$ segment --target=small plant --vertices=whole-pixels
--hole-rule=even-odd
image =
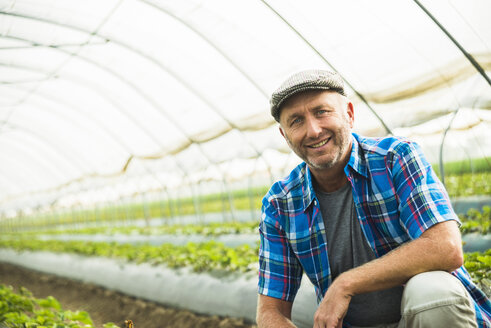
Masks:
[[[461,229],[462,233],[467,233],[478,232],[482,234],[487,234],[491,232],[491,206],[484,206],[481,212],[475,209],[471,209],[464,215],[459,215],[459,219],[461,220],[462,224]]]
[[[14,292],[12,287],[8,287],[4,285],[0,285],[0,323],[5,327],[34,328],[94,328],[93,323],[88,313],[84,311],[64,311],[58,301],[54,297],[50,296],[44,299],[38,299],[34,298],[31,292],[22,286],[17,294]],[[102,327],[107,328],[120,328],[113,323],[107,323]]]
[[[469,272],[474,282],[476,282],[485,293],[489,296],[491,295],[491,249],[489,249],[483,253],[481,252],[465,253],[464,256],[465,267]]]
[[[51,240],[47,241],[26,238],[20,239],[0,240],[0,248],[10,248],[19,251],[47,251],[59,253],[73,253],[88,256],[97,256],[113,258],[120,258],[139,263],[164,264],[172,268],[190,267],[196,272],[218,270],[237,272],[245,272],[254,270],[257,262],[258,249],[245,244],[234,248],[228,247],[221,243],[213,241],[202,243],[189,243],[183,246],[178,246],[168,243],[156,246],[146,244],[140,245],[123,244],[102,242],[70,241],[63,241]]]

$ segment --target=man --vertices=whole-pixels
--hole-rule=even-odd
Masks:
[[[262,215],[260,226],[259,293],[257,319],[259,327],[294,327],[291,318],[292,305],[304,271],[315,287],[319,305],[314,317],[314,327],[491,327],[491,303],[473,283],[464,268],[458,218],[453,211],[446,192],[423,155],[418,145],[402,138],[365,138],[351,132],[355,115],[353,104],[347,99],[342,79],[333,72],[313,70],[298,73],[286,80],[271,97],[271,113],[280,125],[280,132],[290,147],[304,162],[295,168],[287,178],[274,184],[263,200]]]

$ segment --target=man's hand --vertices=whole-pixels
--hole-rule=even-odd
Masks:
[[[352,296],[342,283],[342,275],[340,275],[328,289],[314,316],[314,328],[341,328],[342,326],[343,320],[347,312]]]

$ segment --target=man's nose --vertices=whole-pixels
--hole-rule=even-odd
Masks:
[[[320,127],[320,122],[314,118],[308,118],[307,121],[306,128],[307,126],[307,136],[311,138],[316,138],[321,134],[322,130],[321,125]]]

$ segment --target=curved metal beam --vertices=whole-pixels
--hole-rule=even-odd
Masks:
[[[186,89],[197,96],[201,100],[211,108],[213,108],[211,104],[207,102],[205,98],[198,92],[194,89],[174,72],[152,57],[141,51],[132,47],[124,42],[117,40],[113,38],[104,36],[98,33],[94,33],[90,31],[80,27],[42,18],[12,13],[9,13],[0,11],[0,15],[5,15],[43,22],[53,25],[62,27],[91,35],[97,36],[106,39],[106,40],[122,47],[146,59],[159,67],[181,84]],[[141,96],[143,96],[145,100],[151,104],[153,108],[157,108],[163,115],[162,111],[165,113],[158,103],[147,95],[140,89],[120,75],[112,71],[118,78],[122,79],[127,84],[132,84]],[[91,62],[100,68],[107,71],[109,69],[93,61]],[[175,120],[170,119],[169,115],[165,114],[168,120],[177,125],[180,126]],[[74,54],[66,51],[64,51],[72,56],[79,56],[78,54]],[[193,143],[199,143],[196,141],[189,137],[187,138]],[[183,131],[181,126],[179,130]]]
[[[103,42],[90,42],[82,44],[80,43],[67,43],[55,44],[45,45],[34,42],[27,46],[12,46],[0,47],[0,50],[11,50],[26,49],[30,49],[38,47],[60,48],[69,47],[85,46],[102,45],[107,44],[108,40]],[[0,37],[4,38],[8,38],[11,36],[7,35],[3,35]]]
[[[222,49],[203,33],[183,19],[175,15],[168,10],[155,4],[147,0],[139,0],[142,2],[160,11],[180,23],[205,42],[211,47],[219,54],[241,74],[258,92],[264,96],[267,101],[269,98],[269,94],[255,82],[255,80],[244,70],[229,56]],[[266,165],[269,173],[272,178],[271,166],[267,162],[261,155],[263,154],[251,143],[247,142],[246,138],[244,135],[243,138],[251,148],[255,151],[259,158],[261,158]],[[243,131],[237,127],[234,123],[228,120],[219,110],[214,111],[231,126],[239,131],[240,134],[243,135]]]
[[[101,94],[102,97],[107,99],[107,101],[114,105],[118,110],[124,114],[126,114],[125,110],[120,108],[120,106],[107,96],[107,94],[100,92],[95,88],[95,92]],[[10,64],[9,66],[14,66],[18,68],[44,73],[46,73],[42,70],[24,66]],[[71,79],[77,81],[77,84],[86,86],[89,89],[94,89],[92,84],[79,79],[80,80],[74,79],[76,78],[71,77]],[[128,166],[130,161],[136,158],[145,158],[147,157],[137,156],[131,155],[122,169],[122,173]],[[183,174],[185,177],[188,176],[188,173],[184,171],[182,165],[175,165]],[[83,176],[70,181],[74,182],[78,181],[83,178]],[[155,179],[164,186],[161,180],[157,178]],[[148,171],[145,165],[147,172],[154,176],[153,172]],[[130,121],[134,122],[133,117],[129,116]],[[93,177],[97,175],[92,174],[86,177]],[[65,185],[60,186],[61,188],[68,184],[63,184]],[[112,134],[112,135],[117,141],[117,138]],[[176,161],[175,157],[171,158]],[[48,190],[43,190],[44,193]],[[127,152],[131,154],[130,150]],[[139,125],[140,129],[143,128]],[[109,130],[106,128],[107,132]],[[69,181],[68,185],[71,183]],[[59,189],[58,187],[54,189]]]
[[[47,146],[47,149],[51,149],[56,155],[60,153],[50,142],[46,141],[45,136],[24,127],[17,126],[10,123],[8,123],[12,130],[11,131],[19,130],[24,132],[26,136],[30,137],[33,140],[46,146]],[[30,158],[37,158],[37,163],[44,163],[43,166],[48,167],[50,171],[62,178],[63,174],[59,174],[59,168],[54,170],[54,166],[49,164],[43,157],[29,150],[29,148],[20,146],[15,148],[24,150],[24,152],[28,154]],[[76,164],[69,161],[66,156],[61,156],[59,157],[64,158],[67,163],[72,167],[76,168]],[[11,141],[8,142],[11,145],[15,144]],[[8,158],[13,158],[12,156]]]
[[[61,23],[37,17],[4,12],[0,12],[0,14],[34,20],[79,31],[84,33],[101,37],[116,44],[141,56],[156,65],[171,76],[183,86],[198,97],[202,101],[209,106],[209,108],[218,113],[220,113],[210,101],[177,74],[152,57],[134,48],[123,42],[102,35],[98,33],[91,32],[79,27]],[[207,158],[210,164],[218,165],[202,150],[200,142],[195,142],[203,155]],[[179,123],[174,120],[170,119],[168,115],[166,115],[167,119],[174,122],[179,127]],[[229,131],[225,131],[213,137],[215,138],[224,134]],[[254,150],[256,148],[250,144],[250,145]],[[76,54],[72,54],[72,56],[79,56]],[[179,130],[184,131],[182,127]],[[261,156],[259,152],[257,156]],[[156,103],[152,100],[155,106]],[[219,114],[222,118],[224,116]],[[234,127],[229,124],[229,126]],[[221,169],[217,166],[219,170]]]
[[[99,95],[125,116],[129,119],[128,120],[134,124],[141,130],[154,142],[158,145],[161,145],[157,137],[152,134],[139,123],[135,116],[134,116],[128,111],[123,108],[116,100],[109,97],[107,93],[103,92],[94,86],[94,84],[84,80],[80,78],[70,77],[71,78],[64,78],[69,81],[75,81],[77,85],[81,85]],[[33,71],[44,73],[48,73],[40,69],[36,68],[9,63],[8,66]],[[0,64],[1,66],[6,64]]]
[[[123,77],[112,70],[110,70],[96,62],[90,59],[83,56],[77,54],[75,55],[68,51],[56,48],[54,49],[71,56],[75,56],[75,57],[92,65],[94,65],[98,68],[107,72],[111,75],[118,79],[136,92],[141,96],[140,92],[139,94],[140,89]],[[109,102],[114,105],[116,108],[126,116],[127,116],[130,121],[136,124],[135,118],[129,115],[127,111],[114,102]],[[144,128],[137,123],[138,128],[150,137],[155,143],[161,147],[160,141],[156,137],[151,134]],[[7,38],[25,42],[30,43],[34,41],[18,37],[8,36],[2,36],[2,38]],[[131,155],[128,159],[126,164],[124,165],[123,170],[125,170],[129,163],[133,158],[140,158],[140,156]],[[100,125],[104,126],[104,128],[107,132],[111,131],[108,128],[99,121],[92,117],[92,119],[97,121]],[[189,174],[183,170],[181,165],[176,165],[186,177]],[[111,136],[112,136],[114,140],[120,140],[111,132]],[[124,146],[125,150],[130,154],[132,154],[128,147]],[[35,70],[37,72],[46,73],[41,70]],[[103,97],[107,97],[105,93],[102,93]],[[43,46],[43,45],[36,43],[37,46]],[[92,84],[83,84],[92,86]],[[51,46],[47,46],[45,47],[52,48]],[[167,119],[167,115],[163,117]],[[177,159],[173,159],[178,163]],[[25,69],[27,67],[21,67]]]
[[[114,100],[105,93],[94,86],[94,84],[77,77],[70,76],[69,78],[64,75],[58,75],[60,76],[64,76],[64,79],[85,87],[87,89],[99,95],[125,116],[140,129],[144,131],[149,137],[153,141],[158,145],[160,145],[159,140],[153,135],[148,132],[142,125],[138,123],[135,116],[134,116],[127,111],[115,100]],[[18,65],[10,63],[9,62],[8,66],[31,71],[47,73],[39,69],[27,66]],[[0,63],[1,66],[5,64]]]
[[[76,179],[57,187],[53,188],[44,189],[37,192],[45,192],[57,190],[63,188],[71,183],[75,183],[80,181],[83,177]],[[155,176],[154,172],[148,170],[145,165],[145,170],[151,175],[155,177],[156,181],[160,183],[165,190],[168,187],[156,176]],[[129,160],[135,158],[148,159],[151,157],[139,156],[135,156],[131,155],[125,166],[125,169],[129,164]],[[184,178],[188,178],[187,172],[183,171],[183,168],[179,166],[177,161],[176,167],[183,172]],[[36,92],[36,95],[46,98],[49,98],[49,96],[43,94],[39,92]],[[64,100],[58,100],[54,102],[67,104],[70,107],[74,107],[70,104],[64,103]],[[119,139],[115,137],[114,138],[120,145]],[[107,128],[102,124],[101,124],[106,130],[111,131]],[[38,70],[33,70],[38,72],[42,72],[44,71]],[[172,157],[173,160],[176,161],[176,157]],[[87,176],[87,178],[94,177],[92,176]],[[94,119],[94,121],[98,122],[98,120]],[[21,67],[25,69],[27,67]],[[123,147],[127,149],[129,147]],[[128,149],[128,153],[132,153],[129,151]],[[110,134],[114,136],[111,132]],[[49,100],[53,101],[52,99]]]
[[[10,131],[14,131],[19,130],[24,132],[32,138],[46,146],[54,152],[58,156],[63,159],[71,167],[77,170],[82,171],[86,169],[81,166],[79,162],[69,157],[63,152],[59,150],[58,145],[47,138],[46,135],[39,133],[36,131],[10,123],[5,123],[10,126]]]
[[[131,46],[126,43],[111,37],[103,35],[99,33],[94,33],[80,27],[50,20],[38,17],[0,11],[0,15],[4,15],[16,17],[38,21],[74,30],[91,35],[95,35],[111,42],[140,56],[150,62],[154,64],[177,81],[182,86],[191,93],[193,94],[205,104],[228,124],[230,128],[220,132],[205,141],[222,136],[223,135],[232,129],[236,129],[240,131],[238,127],[224,117],[218,109],[213,105],[211,101],[189,83],[183,79],[180,75],[151,56]],[[165,114],[168,120],[174,123],[182,132],[185,131],[179,123]],[[200,143],[194,140],[188,136],[190,141],[191,140],[198,145],[201,151]],[[209,157],[208,159],[211,164],[215,164]],[[205,157],[208,157],[204,152],[202,152]],[[253,145],[249,145],[254,149],[255,149]]]
[[[81,131],[85,129],[80,125],[78,120],[72,119],[66,115],[62,112],[54,110],[52,106],[43,105],[35,104],[34,107],[42,108],[43,112],[48,112],[55,116],[59,117],[63,120],[68,122],[74,126],[80,127]],[[119,146],[129,153],[128,148],[116,138],[114,134],[105,126],[97,119],[93,117],[88,113],[83,113],[86,115],[80,115],[82,119],[86,119],[85,116],[90,116],[91,121],[92,121],[109,135],[114,142]],[[53,100],[54,96],[49,96],[39,92],[35,93],[40,97],[46,99],[55,103],[62,104],[67,108],[74,107],[69,103],[59,99]],[[60,155],[67,158],[67,160],[70,159],[61,149],[67,148],[69,147],[63,147],[54,147]],[[52,144],[58,144],[59,139],[55,137],[55,143],[49,143]],[[21,128],[12,126],[11,128],[14,130],[23,129]],[[77,157],[76,163],[80,163],[80,157]],[[86,168],[82,170],[88,171],[87,166],[83,166]],[[46,137],[44,140],[48,140]],[[26,129],[23,130],[27,131]]]
[[[117,3],[102,20],[93,32],[89,34],[91,35],[91,36],[97,33],[97,32],[108,20],[111,16],[117,9],[122,4],[123,0],[119,0]],[[6,118],[6,122],[8,122],[9,118],[12,114],[14,109],[13,109],[7,114]],[[59,67],[49,74],[48,78],[54,75],[57,69],[58,70],[63,66],[61,66]],[[29,93],[28,93],[25,98],[26,100],[29,95]],[[3,123],[0,127],[1,128],[3,127],[5,123]],[[34,92],[34,90],[31,90],[30,93]],[[85,42],[88,43],[88,42],[89,41]]]
[[[443,184],[445,185],[445,176],[443,160],[444,152],[443,150],[446,137],[452,126],[453,122],[461,108],[460,106],[454,110],[452,117],[450,120],[448,125],[444,131],[441,142],[439,150],[439,159],[440,177]],[[476,108],[474,107],[477,101],[474,101],[472,108]]]
[[[73,109],[73,113],[77,113],[80,119],[89,121],[95,123],[95,125],[106,133],[113,141],[116,144],[121,148],[127,153],[131,154],[131,151],[128,145],[123,142],[100,120],[89,112],[84,112],[79,108],[74,104],[60,98],[53,94],[49,94],[37,91],[36,96],[58,105],[62,105],[65,109]],[[52,115],[60,117],[63,120],[65,120],[76,126],[80,126],[78,119],[73,119],[67,115],[63,111],[55,110],[53,106],[41,105],[37,104],[33,106],[42,108],[43,111],[51,113]],[[83,115],[79,114],[83,112]]]
[[[205,42],[211,47],[218,53],[240,73],[255,89],[267,99],[269,99],[268,93],[258,85],[250,75],[246,72],[230,57],[219,47],[212,41],[207,36],[192,25],[187,22],[183,19],[175,15],[168,10],[153,3],[147,0],[138,0],[160,11],[178,22],[195,34]]]
[[[122,80],[125,84],[129,85],[155,109],[168,120],[175,124],[184,136],[188,139],[188,143],[182,146],[177,150],[179,152],[189,147],[191,144],[195,143],[200,151],[210,164],[216,165],[218,170],[220,170],[219,166],[211,160],[211,159],[202,149],[200,143],[196,142],[185,133],[183,128],[174,120],[170,119],[169,115],[161,108],[159,104],[145,93],[133,83],[129,81],[119,74],[98,63],[84,57],[84,59],[91,62],[91,64],[95,65],[101,69],[108,71],[113,75]],[[94,35],[94,33],[81,28],[44,19],[22,15],[0,12],[0,14],[9,15],[16,17],[18,17],[40,21],[50,24],[76,30],[87,34]],[[123,43],[117,42],[107,37],[106,40],[111,41],[131,51],[135,52],[139,55],[147,59],[152,58]],[[138,124],[139,128],[151,136],[154,142],[161,145],[157,138],[150,134],[148,131]],[[78,54],[74,54],[60,49],[56,49],[66,53],[71,56],[75,56],[81,58]],[[130,156],[124,168],[126,168],[134,157]],[[164,67],[153,58],[150,60],[154,63],[158,63],[159,66]],[[213,137],[215,138],[229,131],[224,131],[220,134]],[[123,114],[129,115],[126,111],[120,110]],[[176,166],[182,171],[182,165]],[[183,86],[187,87],[189,86],[183,83]],[[133,118],[135,125],[137,121]],[[107,95],[103,94],[101,95],[104,97]],[[120,107],[116,106],[114,107],[118,108]]]
[[[491,80],[484,70],[480,65],[460,44],[436,18],[417,0],[413,0],[419,7],[441,30],[463,54],[471,64],[486,81],[491,88]]]

